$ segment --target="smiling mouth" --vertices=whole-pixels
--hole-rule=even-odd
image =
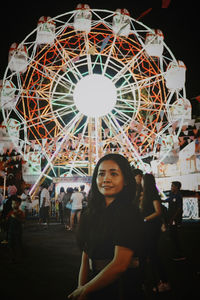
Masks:
[[[110,189],[114,187],[110,186],[102,186],[102,188],[106,189]]]

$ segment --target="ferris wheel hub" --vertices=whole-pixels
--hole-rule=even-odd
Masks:
[[[115,85],[109,78],[99,74],[92,74],[84,77],[77,83],[74,92],[74,101],[79,111],[85,115],[89,117],[99,117],[108,114],[114,107],[116,103],[117,98],[117,94]]]

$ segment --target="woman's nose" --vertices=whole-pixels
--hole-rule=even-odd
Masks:
[[[110,181],[111,179],[110,175],[107,173],[104,175],[104,182]]]

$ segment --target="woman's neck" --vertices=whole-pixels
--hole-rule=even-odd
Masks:
[[[105,197],[106,208],[107,207],[115,200],[115,197]]]

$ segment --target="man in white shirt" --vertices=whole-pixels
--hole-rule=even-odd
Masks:
[[[43,218],[44,224],[48,226],[49,222],[49,216],[50,200],[50,195],[48,190],[48,186],[45,182],[42,186],[43,188],[40,195],[40,223]]]
[[[72,230],[74,225],[74,219],[76,215],[77,217],[77,223],[79,222],[82,208],[82,202],[84,198],[83,194],[79,192],[78,188],[74,188],[74,191],[71,197],[70,201],[72,205],[70,219],[70,226],[69,230]]]

